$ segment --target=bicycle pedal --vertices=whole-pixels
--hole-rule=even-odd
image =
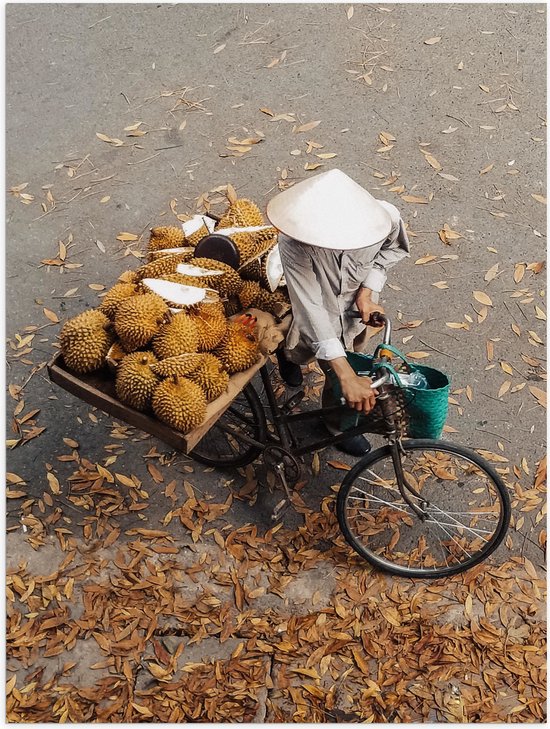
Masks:
[[[277,521],[287,510],[291,505],[290,499],[285,498],[280,501],[274,508],[271,518],[272,521]]]
[[[305,390],[301,390],[296,393],[287,400],[280,408],[283,413],[287,414],[293,410],[303,399],[305,396]]]

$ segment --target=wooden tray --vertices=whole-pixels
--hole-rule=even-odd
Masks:
[[[228,390],[218,398],[207,405],[206,418],[202,425],[186,434],[174,429],[158,420],[154,415],[145,414],[123,404],[116,398],[114,374],[106,367],[96,372],[86,375],[77,375],[66,368],[62,355],[58,353],[47,367],[50,380],[77,397],[117,419],[152,435],[178,450],[189,453],[222,415],[232,402],[266,362],[270,353],[274,351],[284,338],[290,324],[290,316],[278,322],[268,313],[254,309],[248,309],[257,319],[256,332],[259,342],[260,355],[257,363],[246,371],[235,374],[230,377]]]
[[[227,392],[207,405],[206,419],[201,426],[185,434],[163,423],[153,416],[138,411],[122,403],[116,398],[114,374],[106,367],[87,375],[77,375],[66,368],[62,355],[58,353],[48,365],[47,370],[51,381],[75,396],[115,418],[152,435],[178,450],[189,453],[227,409],[231,403],[266,362],[267,356],[262,354],[254,366],[243,372],[231,376]]]

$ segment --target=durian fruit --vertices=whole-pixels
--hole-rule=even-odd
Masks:
[[[185,236],[183,231],[180,227],[174,226],[164,226],[151,229],[148,250],[150,251],[168,248],[174,248],[183,246],[185,242]]]
[[[263,226],[259,228],[231,228],[218,231],[231,238],[239,250],[240,256],[241,266],[246,265],[256,258],[267,253],[272,248],[277,244],[277,233],[276,229],[270,226]]]
[[[188,277],[197,283],[191,285],[203,285],[210,288],[215,288],[216,282],[218,282],[224,277],[224,271],[218,269],[204,268],[199,266],[194,262],[199,259],[194,258],[188,263],[181,263],[177,265],[176,273]]]
[[[145,278],[161,278],[166,275],[175,273],[178,265],[188,259],[188,253],[181,253],[179,254],[173,254],[160,257],[144,265],[137,269],[136,273],[139,280],[143,280]]]
[[[121,302],[131,297],[140,293],[136,284],[130,283],[117,283],[109,290],[103,298],[99,307],[99,310],[107,316],[110,320],[114,320],[117,308]]]
[[[142,284],[145,290],[159,295],[167,304],[172,312],[187,311],[192,307],[204,302],[205,303],[219,302],[219,297],[218,292],[212,289],[203,288],[180,283],[176,281],[164,279],[143,279]]]
[[[260,284],[256,281],[245,281],[238,295],[242,308],[245,309],[255,306],[257,308],[261,308],[256,305],[256,300],[261,297],[262,290]]]
[[[181,255],[183,261],[187,261],[191,258],[193,254],[194,248],[190,246],[180,247],[170,248],[164,249],[152,250],[148,252],[148,262],[151,262],[163,257],[170,255]]]
[[[188,375],[189,379],[199,385],[205,394],[207,402],[210,402],[218,397],[227,390],[229,382],[229,376],[223,364],[217,357],[212,354],[205,354],[203,360],[200,364],[192,373]]]
[[[154,338],[152,344],[155,355],[161,360],[182,354],[189,353],[197,353],[199,341],[199,336],[196,323],[188,314],[182,312],[173,315],[170,321],[162,326]]]
[[[239,294],[239,299],[243,309],[252,308],[256,308],[276,316],[280,313],[281,305],[286,303],[285,298],[278,292],[271,292],[261,287],[260,284],[254,281],[246,281],[243,286]]]
[[[161,297],[153,293],[146,293],[141,295],[132,297],[120,303],[116,311],[114,324],[116,332],[120,338],[123,347],[129,352],[142,348],[153,338],[168,315],[168,307]]]
[[[201,280],[195,277],[193,277],[182,274],[176,272],[176,273],[164,275],[161,280],[175,283],[186,286],[191,286],[201,288],[208,288],[205,280]]]
[[[239,273],[242,278],[247,281],[259,281],[262,275],[262,267],[260,259],[256,259],[243,266],[239,269]]]
[[[201,363],[206,355],[202,353],[185,353],[165,359],[151,366],[152,371],[160,377],[182,376],[186,376],[193,372]]]
[[[272,292],[276,291],[282,283],[284,279],[284,273],[278,245],[275,245],[266,255],[261,258],[261,274],[259,280],[263,287]]]
[[[215,302],[213,303],[202,303],[194,307],[190,311],[190,316],[196,324],[199,338],[198,349],[199,352],[207,352],[215,348],[220,342],[227,330],[228,324],[225,314],[225,310],[222,302]]]
[[[257,243],[253,233],[242,231],[243,232],[236,231],[228,234],[231,239],[235,244],[239,251],[241,266],[255,256],[257,249]]]
[[[158,360],[152,352],[146,351],[139,351],[127,355],[120,363],[117,369],[115,387],[117,396],[120,401],[139,411],[144,411],[149,409],[153,392],[159,381],[158,377],[152,370],[151,366],[156,364]]]
[[[221,296],[225,297],[238,294],[242,286],[242,280],[239,274],[230,266],[219,261],[207,258],[192,258],[191,263],[196,266],[207,269],[223,271],[224,275],[212,280],[211,287],[218,291]]]
[[[153,411],[159,419],[174,428],[185,433],[200,425],[204,420],[206,413],[206,398],[200,386],[184,377],[166,378],[158,384],[153,393],[152,402]]]
[[[195,247],[203,238],[209,234],[208,228],[203,224],[199,229],[192,233],[187,237],[186,242],[191,246]]]
[[[226,334],[218,346],[213,352],[222,362],[229,374],[246,370],[257,362],[259,354],[258,341],[254,333],[256,318],[245,315],[229,323]]]
[[[110,321],[100,310],[92,309],[83,312],[65,322],[60,333],[61,350],[65,364],[69,369],[81,374],[89,373],[100,368],[104,363],[108,352],[115,338],[110,328]]]
[[[221,218],[217,227],[225,227],[238,226],[242,227],[249,226],[260,226],[265,224],[264,218],[258,206],[250,200],[245,198],[238,198],[230,204],[228,209],[222,218]]]
[[[136,283],[140,280],[135,270],[127,270],[120,275],[117,281],[119,283]]]

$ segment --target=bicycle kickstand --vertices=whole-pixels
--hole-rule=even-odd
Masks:
[[[277,463],[274,468],[275,472],[279,479],[285,493],[286,497],[279,502],[277,504],[274,508],[271,518],[272,521],[277,521],[286,511],[292,504],[291,499],[291,494],[286,480],[284,463]]]

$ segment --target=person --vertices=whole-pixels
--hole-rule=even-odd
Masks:
[[[399,212],[395,206],[383,200],[378,200],[341,170],[334,169],[298,183],[272,198],[267,205],[267,216],[271,224],[279,231],[278,240],[280,255],[292,308],[292,319],[283,350],[277,350],[281,375],[288,384],[298,386],[302,381],[301,365],[317,359],[325,374],[330,368],[337,376],[347,405],[366,414],[375,406],[375,393],[370,387],[372,379],[357,375],[347,360],[346,351],[365,351],[373,330],[365,325],[374,311],[384,311],[378,300],[387,278],[387,270],[409,254],[409,240]],[[358,456],[367,453],[371,446],[367,439],[361,435],[345,439],[340,447],[344,452]],[[323,405],[331,401],[329,378],[326,378]],[[337,425],[325,419],[325,424],[332,434],[338,433]]]

